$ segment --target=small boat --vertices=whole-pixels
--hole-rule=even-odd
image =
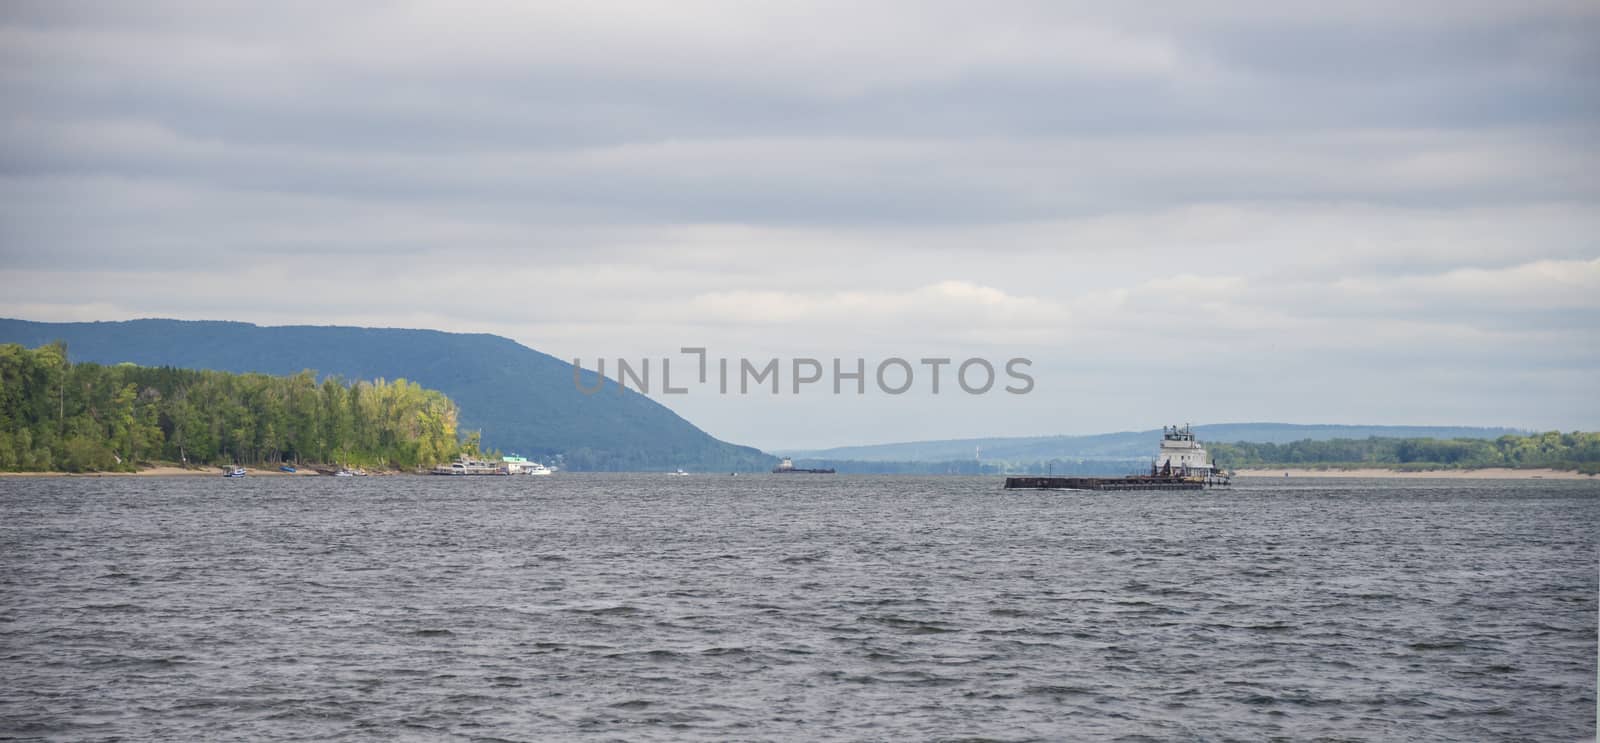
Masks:
[[[690,474],[685,471],[679,467],[675,472],[667,473],[671,476],[687,476]]]
[[[294,474],[298,471],[294,466],[288,465],[283,465],[279,467],[279,471],[290,474]]]
[[[338,477],[353,477],[356,475],[354,473],[346,469],[341,469],[333,474],[333,476]]]
[[[241,467],[236,467],[225,473],[224,473],[223,477],[228,478],[242,478],[247,476],[247,471]]]

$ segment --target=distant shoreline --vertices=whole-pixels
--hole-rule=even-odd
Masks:
[[[1234,474],[1239,477],[1285,479],[1285,473],[1290,478],[1382,478],[1408,479],[1504,479],[1595,480],[1597,476],[1584,474],[1569,470],[1496,468],[1408,471],[1374,468],[1348,469],[1328,469],[1287,468],[1283,469],[1240,469]]]

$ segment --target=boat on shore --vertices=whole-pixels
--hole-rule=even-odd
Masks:
[[[1193,433],[1189,424],[1163,427],[1163,439],[1149,473],[1116,478],[1094,477],[1017,476],[1006,478],[1005,489],[1052,489],[1114,491],[1139,490],[1197,490],[1230,484],[1231,476],[1214,466],[1205,449]]]

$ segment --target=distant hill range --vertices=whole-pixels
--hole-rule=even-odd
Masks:
[[[811,465],[820,462],[869,462],[928,463],[970,461],[1040,462],[1052,459],[1122,461],[1153,458],[1160,441],[1161,429],[1089,435],[958,439],[883,444],[825,449],[779,452]],[[1362,439],[1370,437],[1401,438],[1460,438],[1493,439],[1508,434],[1526,433],[1512,428],[1414,426],[1303,425],[1276,423],[1236,423],[1192,426],[1201,442],[1286,443],[1299,440]]]
[[[560,454],[567,469],[637,471],[684,469],[727,472],[770,469],[778,460],[758,450],[719,441],[646,396],[611,385],[591,396],[575,389],[571,364],[499,336],[420,330],[309,326],[264,327],[240,322],[158,320],[79,323],[45,323],[0,318],[0,342],[34,346],[64,340],[72,362],[122,363],[285,375],[311,368],[321,375],[340,375],[348,379],[404,378],[444,392],[459,405],[461,431],[482,430],[484,445],[548,461]],[[585,371],[584,384],[592,388],[597,377]]]

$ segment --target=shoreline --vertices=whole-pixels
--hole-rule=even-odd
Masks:
[[[1596,480],[1597,475],[1586,475],[1572,470],[1492,468],[1416,471],[1408,471],[1374,468],[1344,469],[1314,469],[1300,467],[1277,469],[1239,469],[1234,475],[1241,478],[1284,479],[1303,478],[1369,478],[1392,479],[1486,479],[1509,480],[1543,479],[1548,480]]]
[[[52,471],[46,472],[0,472],[0,478],[11,477],[67,477],[82,478],[105,477],[219,477],[229,469],[217,466],[194,468],[186,468],[173,465],[161,465],[130,472],[85,472],[79,473]],[[276,469],[262,469],[246,467],[247,475],[251,477],[283,477],[320,476],[319,472],[308,467],[299,469],[293,473],[284,472]],[[385,472],[372,472],[373,475],[390,474]]]

